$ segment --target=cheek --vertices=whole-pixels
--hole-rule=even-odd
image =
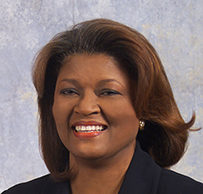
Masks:
[[[55,122],[58,130],[58,127],[67,126],[68,122],[68,118],[70,117],[71,112],[71,108],[68,103],[63,103],[63,101],[59,100],[55,100],[53,105],[52,110],[55,121]]]
[[[53,106],[52,105],[52,110],[56,126],[57,132],[59,136],[65,147],[66,147],[66,142],[68,142],[67,138],[69,137],[69,132],[68,128],[69,118],[71,114],[71,110],[68,105],[59,101],[55,100]]]
[[[106,106],[106,111],[103,111],[107,114],[109,114],[105,116],[108,118],[111,125],[117,127],[121,130],[122,129],[126,129],[122,131],[119,132],[123,133],[127,130],[130,132],[134,133],[138,131],[139,124],[139,120],[136,115],[135,111],[130,101],[125,100],[127,101],[122,101],[116,103],[116,102],[109,104],[109,106]]]
[[[121,128],[121,133],[123,133],[123,135],[127,135],[126,131],[128,131],[128,134],[133,134],[131,135],[137,134],[138,129],[139,125],[139,121],[136,116],[136,115],[133,111],[127,110],[129,111],[125,111],[119,112],[117,113],[118,123],[117,123]]]

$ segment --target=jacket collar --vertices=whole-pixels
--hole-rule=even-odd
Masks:
[[[57,182],[57,183],[52,180],[51,179],[50,177],[49,179],[44,187],[42,192],[40,193],[43,194],[71,194],[70,189],[70,182],[68,181],[61,182]]]
[[[141,149],[139,142],[137,142],[135,152],[129,167],[126,173],[126,175],[120,190],[119,193],[120,194],[155,194],[157,191],[160,176],[161,170],[161,169],[153,160],[150,155],[143,151]]]

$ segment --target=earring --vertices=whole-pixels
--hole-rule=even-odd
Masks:
[[[140,119],[139,126],[140,131],[143,131],[144,130],[145,122],[141,120]]]

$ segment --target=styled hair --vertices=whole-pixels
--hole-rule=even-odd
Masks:
[[[70,175],[69,162],[69,152],[65,147],[58,136],[54,119],[52,112],[52,107],[54,100],[54,91],[58,74],[65,60],[68,56],[80,54],[105,54],[111,56],[119,62],[120,66],[126,73],[129,77],[131,81],[132,96],[133,104],[137,117],[146,123],[144,129],[138,133],[137,138],[140,143],[142,149],[151,155],[155,162],[162,167],[169,167],[178,162],[184,153],[188,135],[188,131],[195,121],[195,114],[187,124],[181,116],[176,103],[168,80],[163,66],[156,51],[144,36],[135,30],[127,26],[111,20],[103,19],[96,19],[94,20],[86,21],[73,26],[70,30],[57,34],[49,43],[45,45],[37,55],[33,69],[33,80],[38,96],[38,103],[40,119],[40,143],[44,161],[51,174],[54,179],[59,181],[67,179]]]

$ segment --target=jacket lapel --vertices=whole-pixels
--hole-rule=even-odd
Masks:
[[[150,155],[141,150],[139,143],[138,141],[137,143],[134,155],[126,174],[124,181],[119,192],[119,194],[156,194],[159,181],[159,180],[161,169],[153,160]]]
[[[45,186],[41,194],[70,194],[70,185],[69,181],[59,182],[57,183],[53,182],[50,178]]]

